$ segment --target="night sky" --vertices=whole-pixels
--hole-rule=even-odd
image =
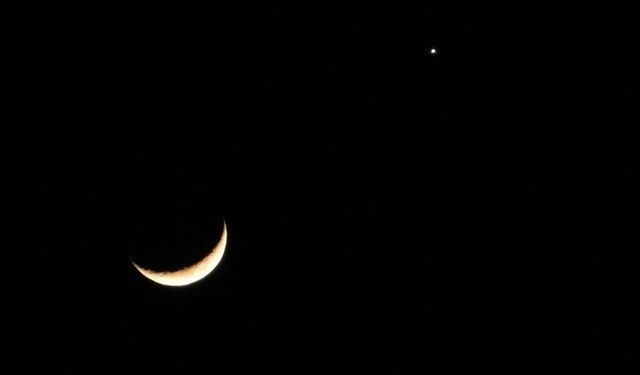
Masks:
[[[47,373],[279,373],[316,374],[359,373],[404,374],[448,373],[501,374],[571,372],[605,363],[623,366],[636,355],[625,321],[632,316],[639,271],[631,256],[638,249],[639,197],[636,87],[633,34],[638,22],[624,6],[562,8],[553,2],[478,3],[471,6],[446,2],[371,2],[357,7],[339,2],[253,5],[218,1],[206,8],[193,4],[140,8],[103,5],[20,9],[9,13],[11,22],[2,35],[4,70],[1,148],[4,226],[2,307],[3,366],[16,374],[36,367]],[[143,278],[130,261],[155,269],[177,269],[200,260],[219,239],[224,219],[228,226],[228,245],[222,263],[204,280],[182,288],[167,288]]]

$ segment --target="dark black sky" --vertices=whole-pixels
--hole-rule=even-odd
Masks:
[[[637,142],[632,129],[637,122],[629,36],[638,28],[628,8],[561,8],[554,3],[447,5],[373,3],[363,6],[329,3],[287,5],[217,2],[208,9],[191,4],[137,9],[111,6],[34,8],[17,11],[3,37],[7,99],[3,117],[2,156],[7,245],[2,252],[7,279],[2,292],[4,339],[10,357],[28,353],[33,360],[9,362],[16,370],[36,366],[61,372],[196,371],[203,373],[289,372],[315,374],[377,371],[393,374],[466,370],[476,373],[544,373],[561,361],[566,369],[590,368],[615,355],[618,364],[631,357],[631,339],[617,323],[632,315],[629,288],[639,276],[628,255],[637,250]],[[179,267],[199,259],[219,237],[223,219],[229,226],[229,244],[221,266],[204,281],[178,290],[157,286],[136,273],[129,258],[149,267]]]

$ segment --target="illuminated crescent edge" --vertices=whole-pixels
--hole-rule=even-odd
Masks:
[[[135,268],[145,277],[159,284],[176,287],[188,285],[196,282],[204,278],[214,270],[220,262],[224,254],[227,241],[227,228],[226,221],[223,225],[223,231],[219,241],[209,254],[200,261],[194,264],[176,271],[160,272],[144,268],[136,264],[133,260],[131,261]]]

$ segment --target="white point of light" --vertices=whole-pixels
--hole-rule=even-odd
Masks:
[[[430,52],[431,55],[435,55],[437,52],[436,48],[431,48],[429,52]]]

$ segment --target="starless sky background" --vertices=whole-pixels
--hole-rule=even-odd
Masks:
[[[638,268],[627,257],[638,248],[637,141],[631,130],[638,123],[632,78],[635,20],[625,6],[560,8],[555,2],[479,3],[468,5],[445,2],[371,2],[357,7],[340,2],[243,4],[217,1],[205,8],[191,3],[136,8],[107,5],[33,8],[8,13],[12,21],[2,34],[5,69],[2,151],[6,242],[3,248],[3,354],[12,372],[32,367],[82,373],[139,371],[222,373],[288,372],[318,374],[377,371],[383,373],[543,373],[555,369],[569,371],[605,363],[625,364],[633,355],[625,319],[630,317]],[[200,259],[218,240],[225,219],[230,237],[222,263],[207,279],[175,290],[154,284],[137,273],[129,260],[158,269],[175,269]]]

